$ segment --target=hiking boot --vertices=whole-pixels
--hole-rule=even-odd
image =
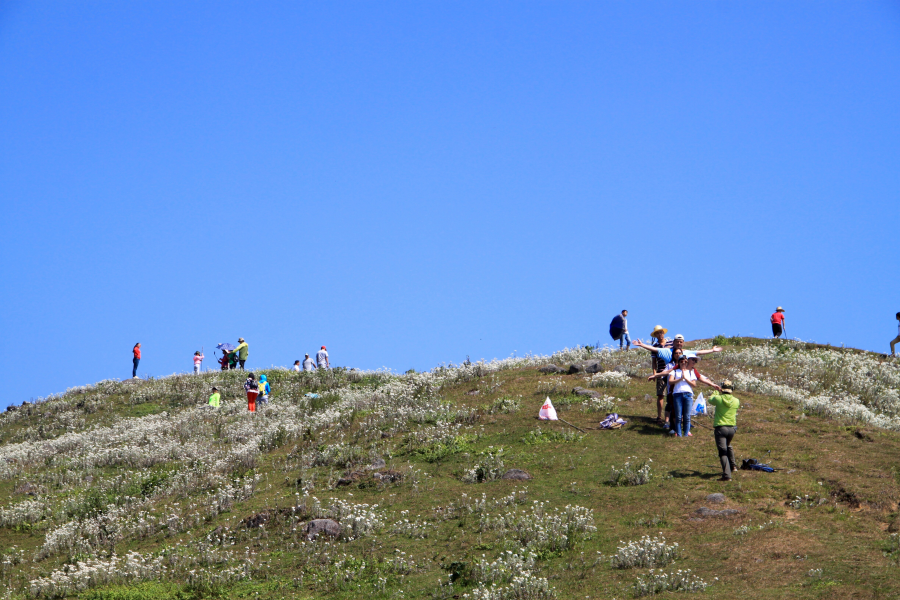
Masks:
[[[676,434],[675,430],[669,429],[668,434],[671,436],[675,436]]]
[[[667,421],[663,426],[665,430],[669,430],[670,429],[670,425]]]
[[[729,482],[732,481],[732,478],[724,475],[719,478],[719,481],[725,482]]]

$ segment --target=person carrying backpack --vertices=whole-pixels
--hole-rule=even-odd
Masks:
[[[248,412],[256,412],[256,400],[259,394],[259,386],[255,378],[254,374],[251,373],[245,382],[244,387],[247,395],[248,405]]]
[[[258,403],[262,405],[263,404],[268,404],[269,397],[270,391],[270,387],[267,381],[267,377],[264,373],[259,376],[259,392]]]
[[[731,443],[736,433],[736,421],[737,411],[740,405],[740,400],[733,396],[733,383],[729,380],[725,380],[720,387],[720,393],[713,394],[708,400],[709,404],[715,406],[714,425],[714,437],[722,469],[721,481],[731,481],[733,472],[736,468],[735,456]]]
[[[615,316],[610,323],[609,333],[614,341],[619,341],[620,349],[630,349],[631,343],[627,326],[627,320],[628,310],[622,310],[620,314]]]

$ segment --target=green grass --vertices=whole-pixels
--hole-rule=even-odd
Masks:
[[[636,577],[647,569],[613,569],[608,562],[620,542],[660,533],[683,549],[674,569],[689,569],[711,584],[703,598],[900,598],[899,550],[887,530],[898,522],[900,434],[856,427],[812,416],[801,420],[788,402],[751,394],[737,394],[750,408],[741,411],[735,447],[739,458],[756,457],[781,469],[777,473],[738,472],[730,485],[717,481],[719,469],[709,421],[701,418],[693,438],[670,439],[655,424],[654,384],[632,378],[627,389],[605,390],[621,399],[617,411],[629,423],[621,430],[601,431],[595,428],[605,415],[584,413],[568,392],[550,396],[569,422],[586,431],[584,435],[559,422],[537,422],[536,417],[545,393],[537,392],[539,379],[547,377],[533,368],[494,373],[501,385],[491,395],[468,396],[472,381],[441,390],[442,399],[457,408],[478,409],[479,419],[455,439],[405,452],[403,434],[386,437],[379,446],[390,470],[419,471],[418,482],[378,483],[367,475],[350,485],[327,489],[326,484],[351,469],[332,466],[309,468],[299,463],[303,451],[351,437],[365,419],[366,413],[313,439],[281,442],[259,460],[254,471],[264,478],[254,497],[183,535],[120,542],[114,551],[153,552],[181,541],[198,540],[220,527],[236,544],[257,555],[258,567],[252,579],[221,587],[193,587],[179,580],[89,589],[79,597],[91,600],[193,600],[203,598],[456,598],[474,589],[468,575],[480,557],[496,558],[502,551],[519,547],[510,536],[489,528],[479,532],[479,513],[450,514],[452,506],[484,496],[488,502],[520,492],[530,502],[543,501],[556,508],[577,505],[593,509],[597,531],[565,551],[542,552],[535,574],[548,578],[559,598],[629,598]],[[293,505],[299,478],[316,481],[315,496],[377,505],[386,513],[385,526],[374,536],[336,544],[338,553],[347,555],[340,567],[306,561],[296,548],[297,538],[288,521],[274,521],[263,530],[247,528],[241,521],[255,514]],[[489,447],[503,447],[505,467],[522,469],[534,476],[529,482],[493,481],[469,485],[459,479]],[[124,396],[114,396],[100,410],[84,417],[91,424],[179,409],[167,398],[130,406]],[[620,467],[631,457],[653,460],[650,483],[634,486],[608,485],[610,467]],[[62,565],[60,557],[6,568],[2,576],[13,589]],[[46,532],[36,528],[16,530],[0,527],[0,548],[18,547],[32,556]],[[126,492],[129,496],[146,497],[178,468],[171,465],[146,470]],[[390,525],[402,515],[433,524],[426,538],[412,538],[390,532]],[[74,517],[94,514],[117,499],[90,487]],[[741,511],[734,517],[699,519],[699,507],[724,508],[705,501],[715,491],[727,496],[725,507]],[[0,505],[6,506],[28,498],[14,491],[27,477],[0,483]],[[519,411],[491,414],[483,409],[502,396],[521,396]],[[400,577],[388,563],[402,552],[419,566],[414,572]],[[821,506],[794,508],[789,502],[807,495],[827,498]],[[739,349],[760,342],[744,338],[717,338],[718,343]],[[325,392],[309,408],[325,411],[337,398]],[[719,375],[716,357],[705,357],[702,370],[711,377]],[[565,391],[583,383],[583,375],[561,375]],[[38,414],[15,426],[19,430],[37,424]],[[159,501],[159,510],[170,510],[172,499]],[[744,536],[733,532],[744,524],[751,528]],[[359,574],[352,582],[341,579],[352,570]],[[821,578],[807,575],[813,569],[824,569]],[[275,389],[281,375],[269,378]],[[454,586],[437,586],[454,578]],[[607,558],[595,563],[598,551]],[[758,527],[773,520],[777,526]],[[13,431],[3,434],[8,444]]]

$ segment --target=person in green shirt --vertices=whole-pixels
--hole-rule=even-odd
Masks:
[[[720,481],[731,481],[733,472],[736,468],[734,453],[731,444],[736,432],[736,423],[737,411],[740,405],[740,400],[733,396],[733,384],[729,379],[721,383],[721,392],[712,395],[708,400],[708,404],[715,406],[714,423],[714,436],[723,472]]]
[[[208,406],[212,408],[220,408],[220,395],[217,388],[213,386],[212,390],[213,394],[210,397],[208,401]]]
[[[249,351],[248,345],[242,337],[238,339],[239,345],[232,351],[235,355],[240,366],[241,370],[244,370],[246,361],[248,357]]]

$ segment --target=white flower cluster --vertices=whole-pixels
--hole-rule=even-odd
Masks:
[[[515,552],[508,550],[489,563],[484,554],[471,568],[470,577],[481,584],[510,583],[517,575],[533,571],[538,557],[532,552],[525,552],[520,550]]]
[[[678,558],[680,551],[678,543],[668,544],[661,533],[658,537],[652,538],[646,535],[637,540],[626,543],[621,541],[616,554],[611,558],[611,563],[614,568],[623,569],[645,567],[663,567],[673,562]]]
[[[608,414],[613,412],[617,412],[616,405],[619,401],[617,398],[609,395],[605,395],[601,398],[597,398],[586,396],[582,402],[582,411],[589,413],[599,413]]]
[[[826,503],[827,503],[827,498],[818,496],[819,495],[811,496],[807,493],[803,497],[797,496],[787,504],[792,508],[796,509],[805,508],[814,508]]]
[[[634,486],[647,484],[651,479],[651,467],[652,459],[648,459],[638,462],[637,457],[629,457],[621,468],[614,466],[611,467],[608,481],[611,485],[620,486]]]
[[[796,403],[814,413],[855,422],[865,423],[892,430],[900,430],[900,363],[880,360],[869,354],[821,348],[807,349],[805,344],[793,342],[748,347],[736,352],[723,352],[720,361],[729,368],[730,375],[739,389],[780,397]],[[776,379],[762,373],[754,372],[753,368],[774,368],[783,374]]]
[[[690,569],[680,570],[676,572],[668,573],[652,569],[644,576],[639,576],[634,586],[634,593],[636,597],[658,594],[669,591],[676,591],[692,593],[705,591],[709,584],[693,574]]]
[[[626,387],[629,380],[628,374],[617,371],[607,371],[603,372],[597,373],[585,378],[590,387]]]
[[[534,501],[529,509],[505,512],[498,515],[482,514],[479,525],[481,530],[497,530],[505,533],[523,547],[539,553],[545,551],[556,552],[572,548],[578,539],[589,539],[597,529],[594,523],[593,510],[578,506],[568,505],[562,509],[549,507],[549,503]]]
[[[14,528],[23,524],[32,524],[42,520],[50,516],[51,512],[51,508],[48,502],[43,499],[24,500],[23,501],[8,507],[0,508],[0,526]]]
[[[487,412],[490,414],[507,414],[515,412],[520,409],[522,395],[514,396],[503,396],[495,400],[488,408]]]
[[[529,572],[513,577],[510,583],[504,586],[493,584],[489,587],[481,584],[469,593],[463,594],[462,598],[473,600],[548,600],[556,597],[556,593],[550,585],[547,579],[538,577]]]
[[[422,539],[427,538],[431,529],[433,529],[433,525],[427,521],[414,520],[410,521],[408,517],[410,512],[404,509],[401,513],[401,519],[395,522],[391,528],[392,533],[413,539]]]

